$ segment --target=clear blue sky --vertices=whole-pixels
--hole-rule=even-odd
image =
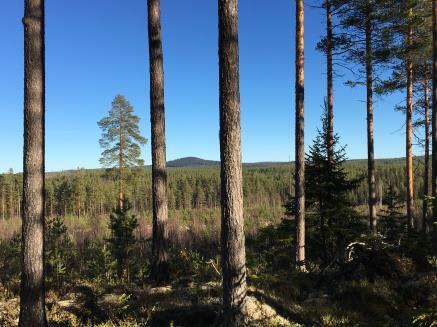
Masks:
[[[100,131],[96,122],[106,114],[115,95],[124,94],[141,118],[141,132],[150,140],[148,54],[146,8],[146,0],[80,0],[70,1],[46,0],[46,167],[48,171],[85,167],[90,168],[98,167]],[[294,159],[294,0],[275,0],[268,3],[264,0],[239,0],[239,24],[243,158],[244,162],[265,161],[286,161]],[[218,94],[217,0],[161,0],[164,57],[167,142],[167,156],[169,160],[185,156],[197,156],[208,159],[219,159]],[[0,38],[2,46],[0,57],[0,172],[12,168],[16,171],[22,171],[23,51],[22,0],[1,0],[0,5]],[[306,6],[306,53],[305,74],[306,146],[314,138],[319,121],[325,90],[325,59],[314,49],[324,29],[323,12]],[[343,79],[336,79],[335,84],[335,129],[348,146],[347,150],[349,158],[365,158],[367,154],[366,139],[365,93],[363,88],[351,89],[343,85]],[[378,99],[375,110],[375,153],[378,158],[403,156],[405,145],[403,127],[404,115],[393,111],[393,104],[403,96]],[[150,143],[142,149],[145,162],[150,164]]]

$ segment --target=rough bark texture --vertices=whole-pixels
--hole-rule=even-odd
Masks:
[[[433,6],[432,12],[433,30],[433,39],[432,43],[433,55],[433,62],[432,77],[433,81],[432,86],[432,195],[434,199],[433,209],[434,234],[434,249],[437,249],[437,202],[435,199],[437,199],[437,0],[433,0],[432,4]]]
[[[152,157],[152,177],[153,219],[152,262],[151,279],[159,284],[167,282],[169,280],[167,247],[168,241],[168,233],[167,226],[168,214],[166,156],[165,122],[164,105],[164,86],[163,57],[160,18],[160,0],[148,0],[148,29],[149,45],[150,79],[151,129]]]
[[[375,232],[377,223],[376,216],[376,188],[375,171],[374,148],[374,134],[373,111],[373,55],[372,44],[371,13],[369,10],[366,20],[366,85],[367,93],[366,97],[367,107],[367,133],[368,155],[368,193],[369,225],[371,230]]]
[[[24,28],[24,65],[25,69],[24,94],[24,143],[23,176],[22,229],[22,264],[19,326],[46,326],[44,272],[44,168],[45,102],[44,14],[44,0],[26,0],[23,22]]]
[[[123,208],[124,197],[123,188],[123,180],[124,176],[123,174],[124,160],[123,156],[124,146],[124,140],[122,135],[120,131],[119,141],[120,145],[119,160],[119,195],[118,204],[120,208]],[[120,121],[120,126],[122,126],[121,122]],[[121,116],[120,119],[121,121]]]
[[[246,326],[246,280],[245,247],[243,205],[240,116],[239,71],[238,24],[238,0],[218,0],[219,33],[219,79],[220,89],[219,93],[220,119],[221,184],[221,241],[223,280],[223,307],[222,326]]]
[[[411,59],[409,55],[407,55],[406,67],[407,71],[407,100],[406,107],[407,105],[406,116],[406,159],[407,181],[407,216],[410,228],[414,228],[414,196],[413,173],[413,166],[412,143],[412,122],[413,100],[412,102],[413,94],[413,64]],[[411,48],[412,42],[412,27],[411,22],[408,26],[407,46]]]
[[[2,201],[1,199],[2,203],[2,218],[3,220],[5,219],[5,215],[6,199],[4,186],[2,186],[2,197],[1,195]]]
[[[425,160],[424,167],[424,187],[423,191],[424,195],[423,208],[422,224],[421,228],[425,233],[427,229],[427,223],[428,203],[427,198],[429,195],[429,147],[430,143],[429,124],[429,94],[428,75],[425,67],[424,82],[424,113],[425,135]]]
[[[333,107],[333,65],[332,42],[333,35],[332,28],[332,21],[331,4],[331,0],[326,0],[325,4],[326,8],[327,24],[327,84],[327,122],[328,126],[327,137],[328,160],[332,163],[334,150],[333,148],[334,140],[334,129],[333,122],[334,118]]]
[[[298,269],[305,270],[305,181],[305,167],[304,132],[304,0],[296,0],[296,40],[295,69],[296,73],[295,86],[295,167],[295,188],[296,210],[296,261]]]

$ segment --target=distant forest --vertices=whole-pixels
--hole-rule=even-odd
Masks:
[[[116,171],[109,169],[80,169],[68,171],[48,173],[46,177],[46,212],[48,216],[62,215],[92,216],[109,214],[116,205],[118,194],[118,177]],[[220,208],[220,171],[213,161],[206,161],[204,167],[174,167],[168,169],[168,203],[170,209]],[[293,164],[260,164],[245,165],[243,171],[243,186],[245,207],[280,207],[295,193],[292,184]],[[380,205],[384,204],[384,196],[391,185],[401,201],[405,202],[406,196],[405,161],[401,159],[382,159],[376,161],[377,199]],[[126,170],[125,192],[132,205],[133,212],[139,213],[152,210],[152,186],[151,169],[134,168]],[[20,204],[22,196],[22,174],[9,173],[0,175],[1,207],[0,217],[4,219],[20,215]],[[344,164],[350,177],[362,177],[360,186],[349,194],[351,202],[358,206],[367,205],[368,194],[366,181],[367,165],[366,160],[351,160]],[[415,199],[423,199],[423,181],[424,167],[422,158],[418,156],[415,160]],[[181,163],[194,162],[185,160]]]

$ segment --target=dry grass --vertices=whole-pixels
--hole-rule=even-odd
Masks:
[[[181,248],[189,248],[194,244],[201,244],[206,240],[211,243],[218,244],[220,235],[220,209],[208,209],[192,209],[170,210],[168,227],[169,231],[169,238],[174,246]],[[102,240],[109,236],[108,224],[109,220],[109,216],[85,217],[70,216],[65,216],[65,221],[70,237],[76,245],[81,246],[85,240]],[[245,227],[247,236],[254,236],[260,227],[279,222],[283,215],[283,207],[271,208],[259,207],[245,209]],[[21,224],[21,220],[18,216],[5,220],[0,220],[0,240],[6,240],[10,239],[15,235],[20,232]],[[138,239],[150,239],[152,234],[152,221],[151,212],[137,213],[138,227],[135,232]]]

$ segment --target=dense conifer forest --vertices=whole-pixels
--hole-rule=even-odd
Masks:
[[[0,173],[0,326],[38,327],[121,326],[212,326],[235,327],[258,326],[437,326],[437,0],[288,0],[293,29],[287,31],[290,57],[294,86],[289,130],[294,136],[294,148],[280,150],[287,154],[294,150],[293,162],[243,163],[240,88],[239,0],[217,0],[217,91],[219,162],[191,157],[168,161],[167,154],[168,130],[166,119],[169,103],[163,71],[178,75],[180,68],[165,61],[170,40],[160,29],[170,21],[161,18],[161,0],[147,0],[143,7],[147,34],[149,87],[141,95],[150,99],[150,140],[141,134],[144,113],[136,110],[126,95],[116,93],[106,113],[94,125],[100,132],[100,168],[46,172],[46,127],[46,105],[46,26],[55,20],[46,20],[45,0],[23,0],[24,59],[23,128],[22,171]],[[362,88],[365,101],[353,103],[353,109],[365,111],[365,132],[353,134],[367,144],[365,159],[348,158],[348,139],[343,137],[336,124],[340,115],[337,105],[339,82],[344,87]],[[386,142],[375,133],[377,100],[390,96],[397,101],[393,109],[402,114],[401,158],[377,159],[374,145]],[[308,96],[315,98],[305,79],[305,64],[309,50],[304,25],[310,9],[323,14],[323,27],[311,51],[324,58],[325,91],[320,94],[321,108],[306,107]],[[308,144],[306,118],[308,112],[320,120]],[[150,143],[151,165],[144,162],[142,150]],[[194,102],[202,90],[192,89]],[[275,7],[276,1],[263,1],[263,5]],[[269,39],[263,45],[268,50],[273,41]],[[48,62],[64,54],[50,55]],[[191,15],[204,15],[193,8]],[[75,133],[81,133],[81,126],[75,126]],[[274,116],[272,108],[262,108]],[[105,1],[105,8],[116,4]],[[269,20],[257,22],[265,27]]]
[[[118,177],[116,171],[109,169],[96,169],[92,170],[80,169],[69,171],[48,173],[46,179],[46,211],[49,216],[66,215],[89,217],[109,214],[114,206],[118,187]],[[220,208],[220,183],[219,168],[213,164],[200,167],[177,167],[169,168],[168,187],[169,208],[175,210],[185,209]],[[281,207],[288,200],[289,194],[293,194],[293,182],[291,178],[294,170],[294,163],[256,163],[244,166],[243,173],[244,202],[246,207]],[[403,159],[380,159],[376,161],[377,191],[377,199],[380,207],[389,186],[393,187],[400,201],[405,201],[405,167]],[[126,173],[126,196],[131,201],[133,212],[142,213],[151,210],[151,169],[146,167],[129,169]],[[2,204],[0,214],[2,218],[18,217],[22,195],[22,175],[11,172],[0,175],[0,185]],[[359,188],[350,191],[348,195],[354,206],[365,206],[367,202],[366,175],[366,160],[350,160],[345,163],[345,169],[352,178],[360,178]],[[423,188],[424,158],[418,156],[415,160],[415,197],[423,200]]]

